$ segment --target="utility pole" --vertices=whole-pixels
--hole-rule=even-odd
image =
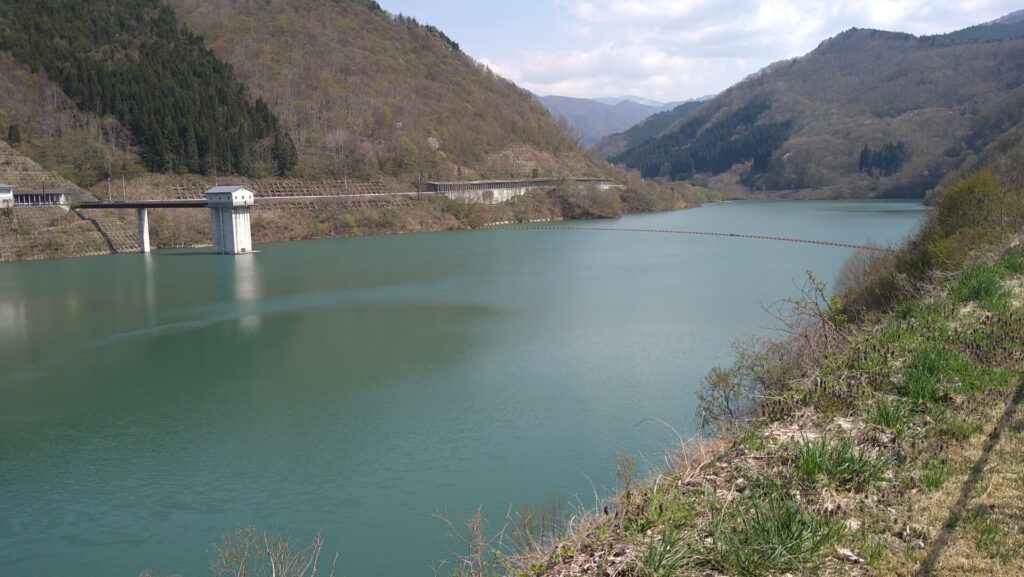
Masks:
[[[123,199],[125,203],[126,201],[126,183],[124,174],[122,174],[122,183]]]
[[[112,201],[111,196],[111,178],[109,174],[108,174],[106,179],[107,185],[108,199],[108,203]]]

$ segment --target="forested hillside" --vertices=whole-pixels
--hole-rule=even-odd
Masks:
[[[169,171],[257,175],[271,172],[284,175],[296,165],[295,148],[263,101],[250,99],[245,86],[235,78],[230,68],[215,58],[198,37],[184,29],[168,6],[157,0],[11,0],[0,5],[0,48],[34,71],[44,71],[82,111],[112,117],[128,128],[146,167],[153,172]]]
[[[944,37],[916,37],[905,34],[853,29],[827,41],[805,57],[774,64],[723,93],[658,136],[613,156],[610,160],[641,170],[645,176],[686,179],[721,189],[737,191],[785,191],[813,189],[820,196],[921,196],[947,174],[969,163],[1001,135],[1024,119],[1024,39],[973,41],[958,33]],[[1007,32],[1017,23],[989,24],[986,29]]]
[[[35,73],[20,64],[8,53],[0,52],[0,140],[5,140],[25,155],[69,180],[85,185],[101,180],[106,175],[123,169],[130,173],[143,170],[140,159],[131,152],[131,134],[117,119],[83,112],[64,93],[59,86],[41,72]],[[0,177],[0,181],[36,188],[41,188],[42,177],[35,182],[15,183]]]
[[[567,158],[577,173],[582,150],[530,94],[489,71],[460,50],[458,44],[437,29],[382,10],[375,2],[364,0],[245,1],[227,0],[169,0],[181,20],[203,37],[213,53],[228,63],[255,94],[266,102],[292,136],[299,151],[298,171],[301,175],[364,179],[384,175],[399,177],[408,182],[423,179],[521,175],[557,172]],[[496,162],[495,156],[514,145],[515,162]]]
[[[604,137],[593,148],[599,157],[606,158],[617,155],[663,133],[678,121],[696,109],[709,99],[699,99],[685,102],[665,111],[660,112],[651,116],[622,132]]]

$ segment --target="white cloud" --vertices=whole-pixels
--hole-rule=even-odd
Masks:
[[[851,27],[881,28],[921,34],[940,33],[990,20],[1019,8],[1011,0],[973,0],[965,2],[946,0],[658,0],[556,0],[565,13],[564,32],[572,48],[560,49],[521,50],[514,54],[484,61],[495,70],[536,93],[578,96],[609,96],[631,93],[664,100],[682,99],[717,92],[774,61],[805,54],[823,40]]]

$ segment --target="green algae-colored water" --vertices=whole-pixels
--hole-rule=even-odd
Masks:
[[[228,258],[193,251],[0,265],[0,575],[101,577],[153,574],[208,575],[210,546],[222,531],[249,524],[303,539],[320,529],[347,576],[427,576],[455,545],[433,513],[445,509],[455,518],[482,506],[496,529],[510,505],[540,505],[552,499],[588,503],[612,490],[615,457],[627,453],[656,463],[676,437],[664,422],[684,433],[694,433],[695,392],[710,367],[730,360],[730,341],[771,325],[760,305],[792,294],[805,269],[831,281],[849,249],[741,239],[571,230],[491,230],[263,245],[260,254]],[[684,229],[775,235],[845,242],[895,242],[915,229],[925,212],[919,204],[906,202],[783,202],[729,204],[573,226]]]

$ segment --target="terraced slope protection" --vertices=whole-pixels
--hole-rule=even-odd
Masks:
[[[0,262],[109,254],[115,252],[132,252],[138,250],[138,237],[133,213],[129,211],[100,211],[87,219],[67,207],[45,206],[0,209]],[[58,190],[68,192],[72,199],[90,198],[88,193],[46,169],[0,140],[0,181],[14,186],[16,190]]]
[[[919,38],[906,34],[854,29],[826,41],[805,57],[776,63],[724,92],[660,135],[609,159],[641,170],[645,176],[693,180],[721,189],[740,191],[785,191],[814,189],[818,196],[921,196],[947,174],[959,168],[1024,118],[1024,40],[1019,37],[990,41],[977,41],[943,36]]]
[[[0,181],[14,186],[16,190],[26,189],[33,190],[60,190],[80,194],[85,193],[73,183],[51,172],[46,170],[33,160],[22,154],[5,142],[0,141]]]

